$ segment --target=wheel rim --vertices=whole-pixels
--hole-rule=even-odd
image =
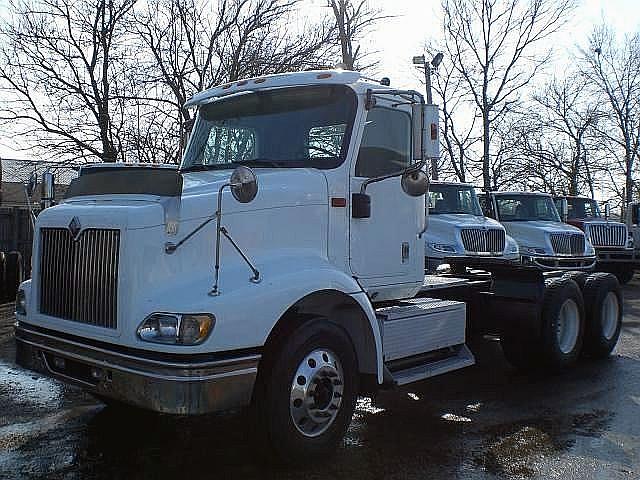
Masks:
[[[617,295],[613,292],[609,292],[604,299],[602,306],[602,314],[601,318],[602,326],[602,333],[606,340],[611,340],[616,333],[619,316],[619,305]]]
[[[340,411],[344,386],[343,370],[337,356],[328,349],[317,349],[306,355],[299,365],[292,380],[290,398],[290,412],[292,420],[297,430],[306,437],[315,437],[321,435],[332,425]]]
[[[578,307],[574,300],[568,298],[563,304],[560,310],[557,323],[557,334],[558,346],[562,353],[567,354],[571,352],[575,347],[578,337],[580,325],[580,316]]]

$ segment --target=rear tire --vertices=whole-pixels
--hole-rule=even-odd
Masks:
[[[353,346],[347,334],[339,327],[323,318],[304,323],[278,345],[271,349],[271,354],[267,354],[261,367],[255,392],[253,406],[260,429],[259,435],[262,442],[279,460],[296,463],[308,459],[318,459],[329,453],[341,442],[350,423],[355,407],[358,390],[358,372],[357,361]]]
[[[585,340],[584,351],[585,355],[595,358],[606,358],[615,347],[619,338],[622,322],[622,296],[620,286],[615,276],[607,273],[596,273],[589,276],[585,285],[584,293],[585,303]]]
[[[583,297],[577,282],[565,277],[561,277],[548,280],[545,284],[545,290],[541,312],[541,332],[538,338],[526,338],[518,331],[506,333],[501,337],[501,344],[506,359],[515,367],[524,371],[542,370],[555,371],[564,369],[575,363],[581,351],[584,332],[584,306]]]
[[[562,277],[573,280],[579,286],[581,290],[583,290],[587,279],[589,275],[587,272],[577,271],[571,271],[563,274]]]
[[[624,285],[628,283],[633,279],[635,272],[632,268],[624,267],[619,269],[615,271],[615,276],[620,284]]]
[[[542,309],[542,331],[540,349],[542,366],[552,370],[562,370],[574,364],[580,355],[583,342],[585,318],[583,296],[577,283],[571,279],[561,278],[549,283],[545,291]]]

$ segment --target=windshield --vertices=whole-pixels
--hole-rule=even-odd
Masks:
[[[478,216],[482,216],[482,212],[474,189],[471,186],[459,185],[431,184],[428,194],[428,202],[429,214],[469,214]]]
[[[223,168],[233,168],[238,164],[273,167],[312,167],[326,169],[338,167],[345,159],[356,108],[356,99],[353,91],[342,85],[293,87],[263,91],[242,93],[230,98],[223,98],[201,107],[181,169],[188,170]]]
[[[568,219],[600,218],[601,214],[597,202],[594,200],[582,198],[567,198],[568,214]]]
[[[496,196],[496,202],[500,221],[551,221],[560,222],[560,218],[557,211],[554,203],[551,197],[540,195],[533,195],[519,194],[517,195],[500,195]]]

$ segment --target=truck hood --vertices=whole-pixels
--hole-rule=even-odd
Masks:
[[[553,233],[583,233],[580,229],[564,223],[547,221],[529,221],[525,222],[504,222],[503,224],[508,234],[518,243],[520,247],[534,247],[550,249],[549,235]]]
[[[454,225],[460,228],[471,227],[489,227],[502,229],[502,226],[496,221],[487,217],[468,214],[432,214],[428,217],[431,225],[435,226],[441,224]]]
[[[117,227],[127,229],[138,229],[165,225],[168,217],[172,216],[181,223],[209,217],[216,212],[219,189],[229,181],[231,170],[186,173],[183,177],[183,189],[180,197],[162,197],[154,195],[127,194],[107,195],[87,195],[75,197],[42,212],[38,219],[38,224],[42,226],[67,226],[74,216],[78,217],[83,226]],[[243,205],[236,201],[227,187],[223,192],[223,214],[228,214],[286,207],[327,204],[327,182],[323,172],[313,169],[275,169],[254,169],[258,180],[258,194],[252,202]]]

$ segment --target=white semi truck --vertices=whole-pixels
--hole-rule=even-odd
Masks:
[[[493,259],[517,263],[520,259],[518,246],[514,239],[507,235],[504,228],[499,222],[484,216],[473,185],[463,183],[435,181],[430,183],[427,199],[429,225],[425,234],[426,268],[429,273],[435,273],[441,265],[448,264],[454,272],[458,265],[463,266],[466,258]],[[461,268],[455,273],[461,273]]]
[[[632,232],[628,229],[625,223],[615,221],[611,219],[609,204],[605,204],[605,215],[602,214],[596,200],[587,197],[571,196],[556,196],[554,200],[563,221],[584,231],[587,238],[594,248],[597,258],[596,270],[614,273],[621,284],[626,284],[633,278],[637,263],[634,257],[634,244]]]
[[[348,71],[310,71],[241,80],[202,92],[187,103],[199,111],[180,169],[117,165],[86,167],[72,184],[63,203],[43,211],[37,218],[32,280],[22,283],[17,300],[16,356],[18,364],[80,387],[109,402],[120,402],[164,413],[199,414],[248,407],[255,415],[255,435],[280,457],[294,461],[324,453],[341,441],[354,413],[356,398],[472,365],[475,359],[465,343],[470,331],[500,335],[507,358],[521,368],[565,368],[583,353],[606,357],[618,341],[622,309],[618,282],[608,274],[589,276],[581,288],[570,277],[545,278],[538,269],[487,267],[492,276],[474,281],[424,275],[425,194],[428,184],[422,169],[427,156],[437,156],[437,107],[424,104],[421,94],[383,86]]]
[[[545,270],[573,270],[592,271],[597,261],[595,251],[589,240],[580,229],[562,222],[551,195],[543,193],[529,192],[490,192],[482,194],[483,206],[487,215],[501,222],[508,234],[514,238],[519,245],[521,262],[526,265],[532,265]]]

